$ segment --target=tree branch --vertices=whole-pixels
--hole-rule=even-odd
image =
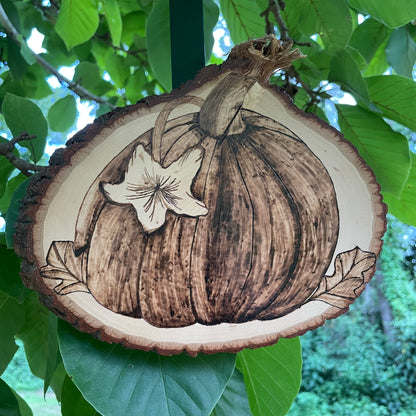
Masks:
[[[20,136],[12,138],[11,140],[6,142],[0,143],[0,155],[6,157],[13,166],[19,170],[26,176],[31,176],[30,171],[37,172],[41,172],[47,167],[43,166],[40,166],[20,158],[13,154],[13,150],[15,149],[15,144],[21,141],[26,140],[30,140],[35,139],[35,136],[30,136],[26,133],[22,133]]]
[[[283,41],[290,41],[294,44],[301,46],[307,46],[311,47],[312,45],[307,42],[299,42],[295,40],[289,36],[289,31],[284,20],[280,11],[284,10],[285,4],[282,0],[269,0],[268,8],[261,13],[261,16],[265,17],[266,21],[266,31],[269,33],[271,27],[272,27],[268,18],[269,13],[272,13],[274,15],[280,34],[280,39]]]
[[[58,79],[62,83],[67,84],[68,88],[78,95],[80,98],[92,100],[100,104],[104,104],[113,109],[117,107],[105,100],[101,97],[97,96],[78,84],[78,83],[70,80],[61,74],[60,74],[58,70],[42,57],[34,52],[29,48],[28,48],[37,61],[37,63]],[[0,3],[0,23],[3,27],[8,35],[20,46],[26,43],[22,35],[18,32],[9,19],[2,5]]]

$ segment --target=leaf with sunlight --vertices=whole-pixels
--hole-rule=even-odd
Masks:
[[[272,346],[252,350],[246,349],[237,354],[237,368],[243,373],[246,386],[251,410],[254,416],[282,416],[286,415],[300,388],[302,363],[300,340],[298,338],[286,339],[281,338],[278,343]]]
[[[235,354],[200,355],[193,357],[183,354],[170,357],[162,356],[152,352],[126,349],[119,345],[105,343],[94,339],[91,335],[78,332],[68,324],[61,321],[58,327],[61,353],[67,372],[83,395],[98,411],[107,416],[131,415],[140,416],[154,415],[163,416],[184,415],[205,416],[210,413],[220,398],[234,370],[235,362]]]

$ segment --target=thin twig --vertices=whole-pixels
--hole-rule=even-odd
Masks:
[[[13,153],[15,149],[15,145],[19,142],[25,140],[33,140],[37,136],[30,136],[25,132],[20,135],[11,139],[10,141],[0,143],[0,155],[6,157],[11,164],[16,168],[22,172],[25,176],[31,176],[30,171],[37,172],[41,172],[47,167],[43,166],[40,166],[20,158]]]
[[[267,26],[268,18],[268,14],[271,12],[274,16],[280,33],[280,37],[282,41],[291,41],[293,44],[301,46],[307,46],[312,47],[311,43],[307,42],[301,42],[297,41],[291,37],[290,37],[288,28],[287,27],[282,16],[281,11],[284,10],[285,4],[282,0],[269,0],[268,8],[260,14],[265,17],[266,21],[266,28]]]
[[[60,74],[58,70],[42,57],[34,52],[29,48],[30,52],[36,59],[37,63],[57,78],[62,83],[67,84],[68,88],[78,95],[80,98],[92,100],[100,104],[104,104],[113,109],[117,107],[102,98],[92,93],[77,83],[70,80],[61,74]],[[23,36],[18,32],[9,19],[2,5],[0,3],[0,23],[3,27],[8,35],[21,47],[25,42]]]

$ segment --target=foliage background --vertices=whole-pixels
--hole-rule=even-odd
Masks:
[[[7,228],[0,235],[0,415],[29,415],[34,413],[19,394],[36,379],[19,374],[25,358],[33,375],[42,380],[44,391],[56,396],[62,415],[115,415],[123,412],[140,415],[285,415],[290,409],[290,415],[410,415],[416,412],[415,330],[416,318],[415,257],[416,192],[415,134],[416,128],[416,89],[414,65],[416,58],[416,0],[240,0],[203,0],[205,63],[220,63],[223,58],[212,54],[214,28],[227,28],[234,44],[269,33],[294,41],[307,57],[275,75],[270,81],[282,87],[300,108],[336,125],[374,170],[390,212],[389,229],[375,278],[349,313],[302,337],[304,367],[299,396],[301,357],[299,339],[282,340],[275,346],[232,355],[160,357],[152,353],[133,352],[96,341],[60,322],[39,303],[37,296],[22,285],[18,273],[20,261],[12,250],[13,224],[29,178],[48,162],[51,146],[62,145],[79,126],[80,112],[89,112],[95,117],[150,95],[168,92],[172,87],[169,9],[169,0],[0,0],[0,131],[0,211]],[[26,43],[35,29],[43,35],[42,51],[33,52]],[[229,50],[226,36],[221,39],[223,49]]]

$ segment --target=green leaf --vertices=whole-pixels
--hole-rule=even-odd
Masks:
[[[12,196],[9,207],[8,207],[6,215],[6,240],[8,248],[13,248],[13,237],[15,229],[15,224],[17,220],[20,207],[20,203],[23,198],[26,194],[26,190],[30,180],[29,178],[21,183],[16,189]]]
[[[68,50],[75,46],[88,41],[94,34],[98,28],[99,20],[97,5],[93,0],[62,0],[62,1],[55,27],[56,32],[58,33],[65,43]]]
[[[13,357],[18,348],[15,342],[14,336],[21,328],[25,322],[25,318],[23,306],[18,304],[16,300],[0,292],[0,352],[1,350],[0,359],[0,375],[7,368],[8,364]]]
[[[61,357],[59,353],[58,341],[57,330],[57,323],[58,321],[57,316],[49,312],[48,315],[48,336],[47,341],[48,343],[46,351],[47,351],[46,364],[44,379],[44,393],[45,395],[48,389],[51,384],[53,377],[58,366],[62,361]]]
[[[45,97],[51,94],[51,89],[49,85],[45,79],[50,75],[45,72],[43,68],[38,65],[32,65],[28,70],[22,80],[20,85],[24,93],[24,96],[35,99],[40,99]]]
[[[116,46],[120,46],[121,37],[122,31],[122,21],[120,12],[119,7],[116,0],[103,0],[103,4],[104,12],[108,25],[113,45]]]
[[[25,298],[24,304],[25,312],[25,324],[18,333],[17,337],[23,341],[26,356],[31,370],[34,375],[46,381],[55,370],[58,364],[57,355],[57,341],[56,324],[54,332],[50,321],[57,318],[49,312],[39,301],[36,293],[33,292]]]
[[[6,295],[11,297],[20,303],[22,302],[27,292],[27,290],[24,286],[19,275],[20,269],[20,261],[19,257],[15,254],[13,250],[7,249],[8,248],[0,244],[0,256],[1,260],[0,277],[0,292]]]
[[[385,50],[388,40],[388,36],[377,50],[374,55],[363,75],[366,77],[369,77],[377,75],[382,74],[387,70],[389,66],[387,62]]]
[[[60,99],[53,104],[50,108],[47,116],[50,128],[54,131],[61,132],[65,132],[72,126],[76,119],[77,113],[77,109],[75,97],[71,95],[65,97]]]
[[[80,333],[64,322],[60,321],[58,328],[61,354],[68,373],[85,398],[101,413],[107,416],[130,415],[142,416],[151,415],[165,416],[182,415],[202,416],[210,413],[222,394],[234,370],[235,358],[234,354],[199,355],[193,358],[184,354],[170,357],[162,356],[155,353],[136,350],[127,350],[119,345],[109,344],[93,339],[91,335]]]
[[[348,51],[345,50],[340,52],[332,59],[328,79],[331,81],[340,83],[343,88],[355,96],[359,100],[363,101],[365,103],[369,103],[369,96],[366,84],[362,77],[360,70],[357,63]]]
[[[218,20],[219,14],[219,8],[213,0],[203,0],[203,15],[204,33],[205,55],[205,61],[208,62],[211,56],[214,43],[213,30]]]
[[[119,55],[111,54],[106,58],[106,70],[118,88],[123,88],[126,81],[130,74],[129,68],[126,64],[125,58]]]
[[[172,87],[171,58],[170,35],[169,4],[169,0],[159,0],[154,3],[153,8],[147,20],[146,27],[146,41],[148,52],[149,64],[157,79],[167,91],[171,91]]]
[[[20,416],[33,416],[33,413],[31,409],[27,403],[17,392],[12,389],[11,389],[14,395],[17,400],[19,408]]]
[[[60,361],[60,362],[57,367],[50,383],[53,390],[58,401],[59,402],[61,402],[62,390],[64,381],[67,375],[66,371],[59,353]]]
[[[411,169],[407,180],[399,198],[387,192],[383,192],[384,200],[388,206],[388,211],[401,221],[410,225],[416,226],[416,154],[411,152]]]
[[[382,118],[377,115],[357,106],[337,105],[338,115],[338,121],[344,136],[356,146],[360,154],[373,170],[377,179],[381,186],[383,191],[391,193],[399,197],[409,174],[410,166],[409,146],[406,137],[399,133],[394,131]]]
[[[400,75],[402,75],[412,79],[413,68],[416,60],[416,43],[412,38],[408,30],[404,27],[402,27],[393,31],[386,47],[386,56],[388,64]]]
[[[134,103],[138,100],[143,97],[142,93],[144,89],[147,82],[146,76],[142,68],[137,68],[133,75],[129,77],[127,83],[125,87],[125,92],[126,98],[132,103]]]
[[[20,81],[26,73],[28,69],[29,65],[28,64],[21,54],[20,49],[18,45],[13,39],[7,38],[6,45],[7,43],[7,63],[13,76],[16,81]]]
[[[146,37],[146,23],[147,15],[142,11],[138,11],[129,14],[123,17],[123,21],[122,42],[129,46],[132,46],[135,36]]]
[[[365,78],[371,100],[382,112],[383,116],[396,121],[406,126],[416,132],[416,102],[415,98],[416,94],[416,82],[404,77],[393,75],[385,76],[381,75],[367,78]]]
[[[61,408],[62,416],[72,416],[76,415],[89,416],[95,416],[99,414],[96,411],[84,398],[73,382],[71,381],[70,377],[66,376],[63,385],[62,389],[61,404]]]
[[[349,9],[344,0],[301,0],[297,1],[290,1],[287,6],[289,10],[287,12],[291,21],[291,26],[298,26],[298,30],[307,38],[314,34],[319,34],[325,46],[329,51],[334,52],[342,50],[347,44],[350,38],[352,31],[352,21]]]
[[[29,65],[32,65],[36,63],[36,58],[34,55],[32,51],[26,43],[27,42],[23,41],[20,48],[20,52],[22,56]]]
[[[281,416],[286,415],[299,390],[301,381],[301,370],[302,364],[300,343],[299,338],[294,338],[290,339],[280,339],[276,345],[269,347],[252,350],[244,350],[237,354],[237,368],[243,373],[248,395],[251,410],[254,416]]]
[[[212,413],[211,416],[252,416],[251,415],[243,374],[236,368],[220,400],[217,404]]]
[[[19,175],[15,176],[9,180],[7,182],[5,191],[0,199],[0,212],[5,215],[10,204],[13,194],[20,184],[28,178],[22,174],[17,174]]]
[[[17,400],[11,388],[0,378],[0,414],[3,416],[21,416],[20,414],[19,405]]]
[[[2,157],[4,156],[0,157],[0,198],[2,197],[6,189],[8,180],[9,177],[14,170],[15,169],[13,165],[4,157]],[[9,141],[8,140],[2,137],[0,137],[0,143],[6,143]],[[19,152],[15,149],[14,148],[13,153],[13,154],[18,157],[19,156]],[[0,207],[0,211],[0,212],[4,212],[1,209]]]
[[[37,136],[33,139],[20,141],[19,145],[24,147],[30,150],[32,159],[35,163],[40,160],[43,155],[46,143],[46,139],[48,132],[48,127],[47,122],[39,107],[29,99],[24,98],[8,93],[3,101],[2,110],[6,123],[15,138],[26,132],[31,136]]]
[[[350,40],[349,45],[359,51],[364,58],[366,59],[367,63],[370,63],[379,47],[380,47],[390,32],[387,27],[375,19],[369,18],[355,28]]]
[[[94,63],[90,62],[81,62],[76,66],[73,80],[78,82],[88,90],[94,94],[100,96],[105,94],[113,89],[110,83],[102,79],[98,65]]]
[[[250,39],[259,37],[265,35],[265,19],[259,15],[262,11],[256,1],[257,0],[221,0],[219,1],[222,14],[226,22],[229,29],[232,41],[236,44],[246,41]]]
[[[412,21],[416,16],[416,2],[405,0],[384,1],[376,0],[348,0],[350,6],[362,13],[370,15],[390,28],[398,28]]]

